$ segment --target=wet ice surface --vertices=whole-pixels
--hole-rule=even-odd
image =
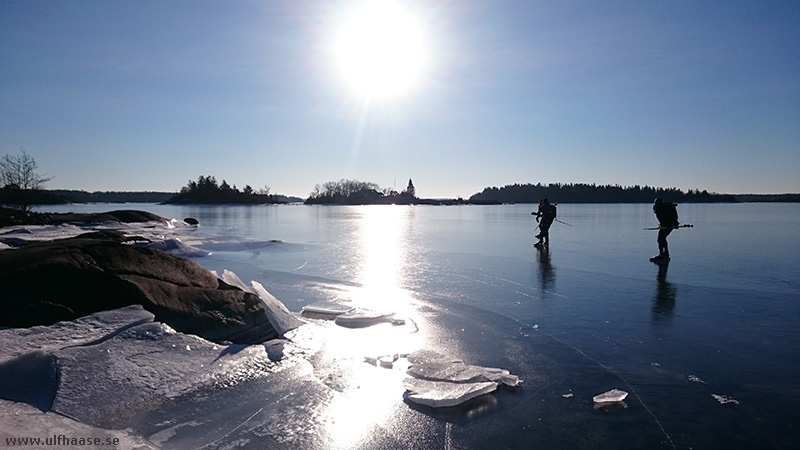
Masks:
[[[800,312],[794,220],[800,212],[796,206],[783,206],[760,215],[761,205],[679,205],[681,220],[696,227],[671,234],[672,263],[661,267],[649,263],[655,236],[641,230],[654,220],[646,205],[560,205],[559,218],[574,225],[570,229],[553,226],[549,253],[532,249],[530,210],[525,204],[504,207],[450,208],[213,208],[157,214],[173,217],[198,216],[202,226],[184,233],[162,232],[208,254],[191,258],[218,273],[232,269],[242,280],[255,280],[296,314],[315,303],[324,315],[332,306],[392,313],[406,321],[400,326],[388,321],[369,326],[341,327],[329,318],[301,317],[306,323],[290,345],[265,346],[266,361],[284,369],[241,380],[223,389],[205,389],[168,398],[151,409],[120,421],[129,435],[163,448],[411,448],[712,448],[795,448],[796,434],[800,338],[793,320]],[[428,349],[477,366],[502,368],[526,381],[514,389],[497,389],[452,407],[432,407],[404,398],[410,363],[404,355]],[[598,408],[592,397],[616,388],[628,392],[623,407]]]

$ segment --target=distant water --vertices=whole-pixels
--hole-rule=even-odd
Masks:
[[[40,208],[54,212],[94,212],[115,209],[142,209],[170,218],[196,217],[201,224],[195,235],[213,255],[194,260],[213,270],[233,269],[242,279],[259,281],[294,311],[318,300],[351,301],[423,317],[441,331],[427,337],[428,343],[458,354],[472,363],[507,368],[527,381],[520,390],[497,394],[497,404],[483,413],[453,417],[405,408],[399,415],[407,419],[420,414],[431,421],[428,432],[460,449],[492,444],[522,448],[604,448],[796,448],[800,441],[795,430],[800,418],[800,330],[796,324],[800,313],[800,236],[797,232],[800,204],[680,204],[680,221],[695,227],[676,230],[669,237],[672,260],[668,266],[657,266],[647,259],[657,253],[656,232],[643,229],[658,225],[649,205],[559,205],[558,221],[552,225],[550,251],[535,250],[533,205],[471,206],[185,206],[138,204],[95,204]],[[591,396],[616,387],[631,392],[624,411],[592,411]],[[224,244],[214,245],[214,237],[225,237]]]

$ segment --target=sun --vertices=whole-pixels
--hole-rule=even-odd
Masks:
[[[371,99],[391,98],[406,94],[418,87],[426,67],[428,57],[421,22],[398,4],[389,0],[373,0],[365,3],[351,13],[343,23],[335,38],[333,51],[338,70],[343,79],[358,95]]]

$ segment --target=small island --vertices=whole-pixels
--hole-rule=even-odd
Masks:
[[[284,204],[289,202],[269,193],[268,187],[256,191],[248,184],[241,191],[234,185],[229,185],[224,179],[220,185],[214,176],[206,176],[200,175],[197,181],[190,180],[187,185],[181,188],[180,192],[169,198],[165,203],[172,204]]]

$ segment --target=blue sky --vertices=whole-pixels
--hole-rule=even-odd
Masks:
[[[332,41],[358,1],[57,1],[2,1],[0,13],[0,154],[15,154],[21,147],[35,158],[41,172],[54,177],[48,188],[175,191],[204,174],[239,186],[270,187],[271,192],[306,197],[318,183],[348,178],[403,189],[411,177],[421,198],[469,196],[487,187],[517,183],[556,182],[662,186],[730,193],[800,193],[800,3],[793,1],[415,1],[399,2],[422,29],[429,65],[411,91],[393,98],[365,99],[342,80],[331,54]]]

